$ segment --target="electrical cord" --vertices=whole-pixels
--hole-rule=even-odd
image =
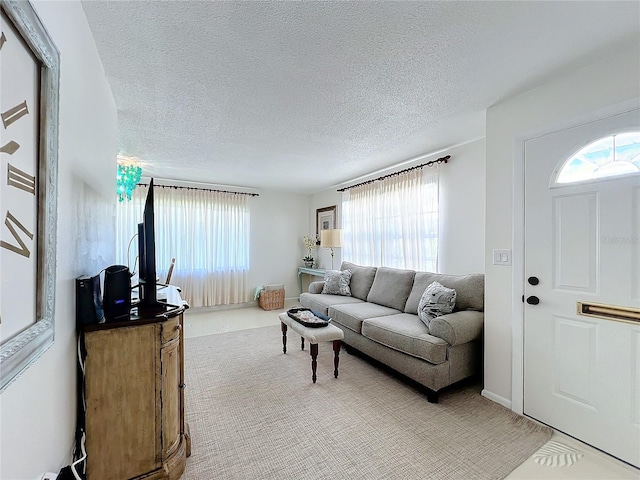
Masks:
[[[78,338],[77,351],[79,364],[81,368],[83,377],[84,379],[85,371],[85,364],[82,358],[81,347],[81,339],[79,335]]]
[[[85,463],[81,476],[76,469],[76,465],[86,460],[87,456],[85,445],[86,439],[86,432],[81,428],[82,435],[81,436],[80,443],[81,457],[70,465],[71,471],[76,480],[84,480],[86,473],[85,471],[86,467]],[[82,374],[82,384],[84,384],[85,372],[85,363],[82,357],[82,335],[78,335],[77,349],[78,361]],[[82,387],[82,408],[86,413],[86,399],[84,389]]]
[[[127,253],[127,267],[129,267],[130,253],[131,247],[133,240],[138,236],[137,232],[130,240],[128,244]],[[133,263],[133,269],[129,268],[130,272],[131,272],[131,276],[134,276],[135,274],[136,263],[139,257],[140,256],[136,256]]]
[[[83,430],[80,446],[82,454],[82,457],[71,464],[71,470],[76,480],[84,480],[83,476],[77,473],[76,466],[77,464],[86,461],[87,455],[85,445],[86,436]]]

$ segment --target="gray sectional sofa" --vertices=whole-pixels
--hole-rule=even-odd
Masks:
[[[344,330],[344,343],[411,379],[426,388],[427,397],[430,402],[437,403],[439,391],[445,387],[478,373],[482,368],[482,338],[484,315],[484,274],[452,275],[387,268],[360,266],[344,261],[340,268],[351,272],[350,286],[351,296],[322,294],[324,281],[310,283],[309,291],[301,294],[300,301],[302,305],[331,317],[333,324]],[[454,311],[433,319],[428,327],[417,317],[418,305],[424,291],[434,280],[446,287],[455,289],[457,296]]]

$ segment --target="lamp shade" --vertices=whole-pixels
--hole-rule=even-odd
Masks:
[[[321,231],[321,247],[330,248],[337,248],[342,247],[342,230],[338,229],[328,229]]]

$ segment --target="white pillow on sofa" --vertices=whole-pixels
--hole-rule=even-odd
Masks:
[[[420,300],[417,313],[421,321],[428,327],[430,327],[431,320],[435,318],[452,312],[455,306],[456,296],[456,290],[445,287],[435,280],[426,288]]]
[[[324,285],[321,293],[326,294],[330,294],[346,296],[351,296],[350,283],[351,275],[351,271],[347,270],[342,271],[336,270],[328,270],[325,272]]]

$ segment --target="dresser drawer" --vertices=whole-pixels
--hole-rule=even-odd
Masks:
[[[182,323],[181,321],[182,317],[183,316],[179,315],[166,321],[161,324],[162,331],[161,332],[161,337],[162,345],[174,339],[179,337],[182,327]]]

